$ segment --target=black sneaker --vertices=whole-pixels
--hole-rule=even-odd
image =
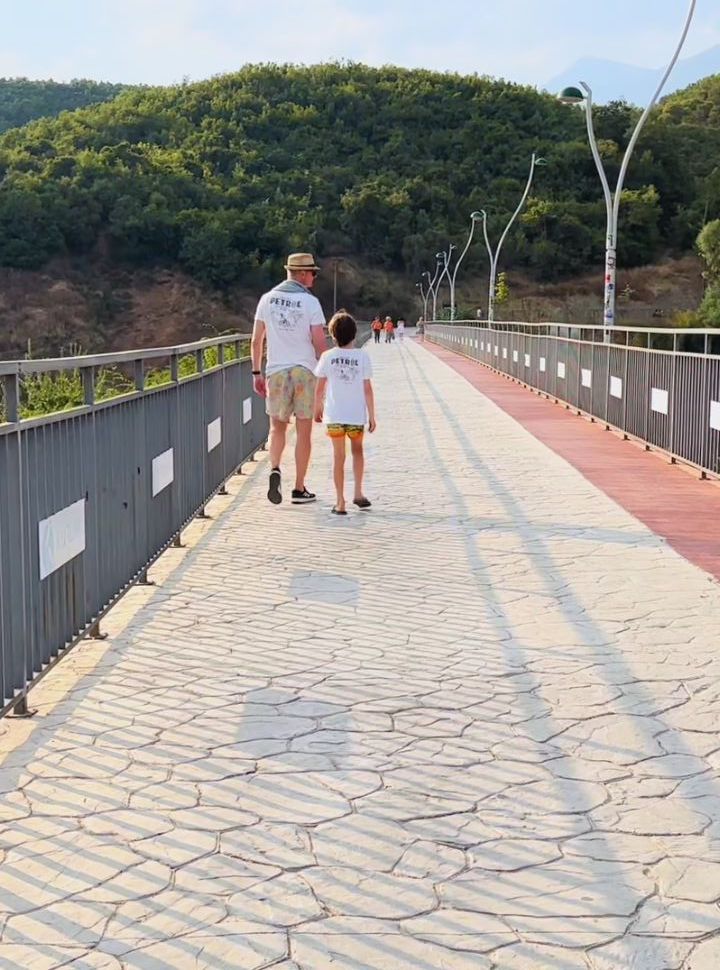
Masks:
[[[282,500],[281,483],[281,473],[279,469],[273,469],[270,474],[269,479],[269,487],[267,495],[268,499],[272,504],[277,505],[281,504]]]
[[[301,490],[295,489],[292,490],[292,495],[291,500],[292,504],[308,504],[316,501],[316,495],[310,492],[305,488]]]

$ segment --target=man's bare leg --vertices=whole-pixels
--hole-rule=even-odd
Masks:
[[[311,451],[312,419],[296,419],[296,446],[295,450],[296,470],[296,476],[295,489],[301,491],[305,489],[306,485],[305,480],[311,456]]]
[[[271,470],[269,478],[268,499],[272,504],[279,505],[282,501],[282,486],[280,470],[280,465],[286,441],[288,422],[283,422],[276,418],[270,417],[269,453]]]
[[[288,423],[281,421],[277,418],[271,417],[270,421],[269,450],[269,454],[271,469],[279,469],[286,442]]]

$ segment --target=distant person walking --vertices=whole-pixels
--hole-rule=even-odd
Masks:
[[[324,331],[325,319],[320,303],[310,291],[319,270],[312,254],[298,253],[288,256],[285,266],[287,279],[261,297],[256,311],[251,346],[253,380],[255,392],[266,398],[266,409],[270,419],[269,455],[271,467],[267,497],[272,504],[282,503],[282,486],[281,465],[290,419],[295,416],[296,434],[295,462],[296,466],[295,486],[291,494],[292,504],[304,504],[316,501],[316,496],[307,489],[305,480],[310,459],[315,383],[314,371],[318,360],[327,347]],[[264,377],[262,371],[263,351],[267,342],[267,358]]]
[[[363,437],[366,422],[371,433],[375,431],[375,405],[372,384],[372,366],[370,357],[364,350],[355,348],[354,343],[357,333],[357,326],[353,317],[342,309],[334,315],[329,324],[329,331],[337,346],[322,355],[315,371],[318,380],[315,396],[314,416],[317,422],[324,421],[333,446],[333,474],[336,491],[336,503],[331,513],[343,516],[347,514],[344,491],[346,451],[346,437],[350,442],[353,462],[354,484],[354,506],[363,511],[370,509],[372,503],[365,497],[363,489],[364,467]]]
[[[380,343],[381,334],[383,329],[383,323],[377,315],[372,322],[371,326],[373,333],[374,337],[374,341],[376,344]]]
[[[405,332],[405,323],[404,319],[399,319],[397,325],[397,331],[398,339],[402,342],[404,338]]]
[[[384,326],[385,334],[385,343],[391,343],[394,338],[394,324],[390,316],[387,316],[385,320]]]

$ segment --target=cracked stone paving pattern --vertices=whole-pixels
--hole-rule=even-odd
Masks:
[[[6,756],[0,771],[0,968],[102,970],[368,970],[716,970],[720,965],[720,590],[435,358],[408,342],[375,350],[380,429],[368,442],[370,514],[332,518],[327,444],[319,434],[311,483],[324,499],[315,507],[274,509],[265,501],[266,464],[233,486],[239,494],[59,704],[37,718],[26,741]]]

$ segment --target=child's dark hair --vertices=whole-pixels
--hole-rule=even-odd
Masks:
[[[328,330],[331,336],[335,341],[339,347],[346,347],[354,340],[357,334],[357,325],[355,320],[352,315],[342,308],[336,312],[330,321]]]

